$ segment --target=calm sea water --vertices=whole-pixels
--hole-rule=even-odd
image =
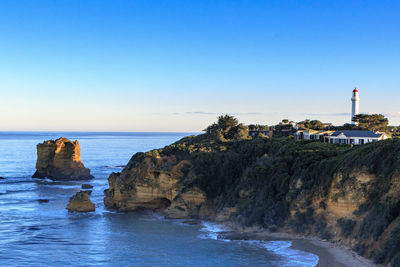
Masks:
[[[317,256],[304,252],[290,249],[290,241],[276,241],[270,242],[217,240],[217,232],[223,230],[221,226],[205,221],[200,225],[185,225],[179,220],[167,220],[153,213],[120,213],[105,210],[103,204],[103,190],[107,188],[107,177],[112,172],[120,171],[134,153],[161,147],[176,141],[189,134],[179,133],[92,133],[0,132],[0,176],[7,178],[0,181],[0,266],[179,266],[315,266],[318,260]],[[65,209],[69,198],[79,190],[82,182],[57,182],[30,178],[35,171],[36,155],[36,144],[49,139],[55,139],[62,136],[73,140],[78,139],[81,145],[81,158],[86,167],[90,168],[95,179],[88,182],[95,186],[91,197],[96,206],[96,212],[83,214],[69,213]],[[38,199],[48,199],[49,203],[39,203]]]

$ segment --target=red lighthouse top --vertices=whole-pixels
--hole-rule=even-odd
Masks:
[[[353,93],[358,92],[357,88],[356,87],[353,91]]]

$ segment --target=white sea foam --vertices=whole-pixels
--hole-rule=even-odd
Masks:
[[[292,244],[291,241],[266,241],[268,242],[263,242],[263,246],[268,250],[273,252],[278,255],[285,257],[290,260],[286,264],[286,266],[300,267],[307,266],[315,266],[318,264],[319,258],[317,255],[303,251],[290,248]]]
[[[219,232],[225,231],[229,230],[229,229],[221,225],[214,223],[205,221],[201,223],[203,227],[199,230],[204,233],[197,236],[202,239],[210,239],[219,240],[228,241],[230,240],[222,239],[218,239],[218,236]]]
[[[165,218],[166,217],[155,212],[152,212],[150,213],[152,217],[157,219],[158,220],[164,220]]]
[[[117,166],[107,165],[106,168],[113,169],[122,169],[126,166],[119,165]]]
[[[239,242],[243,242],[264,248],[286,259],[282,266],[293,267],[309,267],[318,265],[319,258],[318,256],[304,251],[292,249],[291,247],[292,243],[291,241],[268,241],[248,240]],[[219,239],[218,236],[219,232],[227,231],[231,230],[221,225],[210,222],[202,222],[203,227],[199,230],[203,233],[197,236],[202,239],[208,239],[219,240],[228,242],[231,240],[223,239]]]

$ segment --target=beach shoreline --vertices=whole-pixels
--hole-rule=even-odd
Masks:
[[[317,238],[313,237],[282,232],[270,232],[266,230],[254,229],[239,229],[231,224],[224,224],[233,231],[220,232],[217,238],[233,240],[250,240],[271,241],[286,240],[292,242],[291,249],[300,250],[317,255],[319,259],[317,266],[322,267],[364,266],[368,267],[379,266],[374,264],[372,260],[367,259],[359,255],[349,248],[343,245],[321,240]]]

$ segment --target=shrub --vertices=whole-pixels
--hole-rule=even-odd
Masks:
[[[356,223],[357,222],[350,219],[341,218],[337,220],[337,224],[341,229],[341,234],[346,237],[350,236],[352,234],[354,227]]]
[[[385,259],[394,259],[391,261],[394,261],[399,262],[400,258],[400,223],[398,223],[391,232],[390,237],[385,244],[384,248],[381,254],[382,260],[380,257],[377,262],[378,263],[382,263],[384,258]],[[399,266],[397,265],[392,265],[395,266]]]
[[[310,208],[305,211],[307,212],[296,212],[293,219],[290,224],[291,224],[292,228],[297,232],[303,233],[307,231],[312,223],[314,223],[314,219],[312,215],[313,215],[313,210]]]

